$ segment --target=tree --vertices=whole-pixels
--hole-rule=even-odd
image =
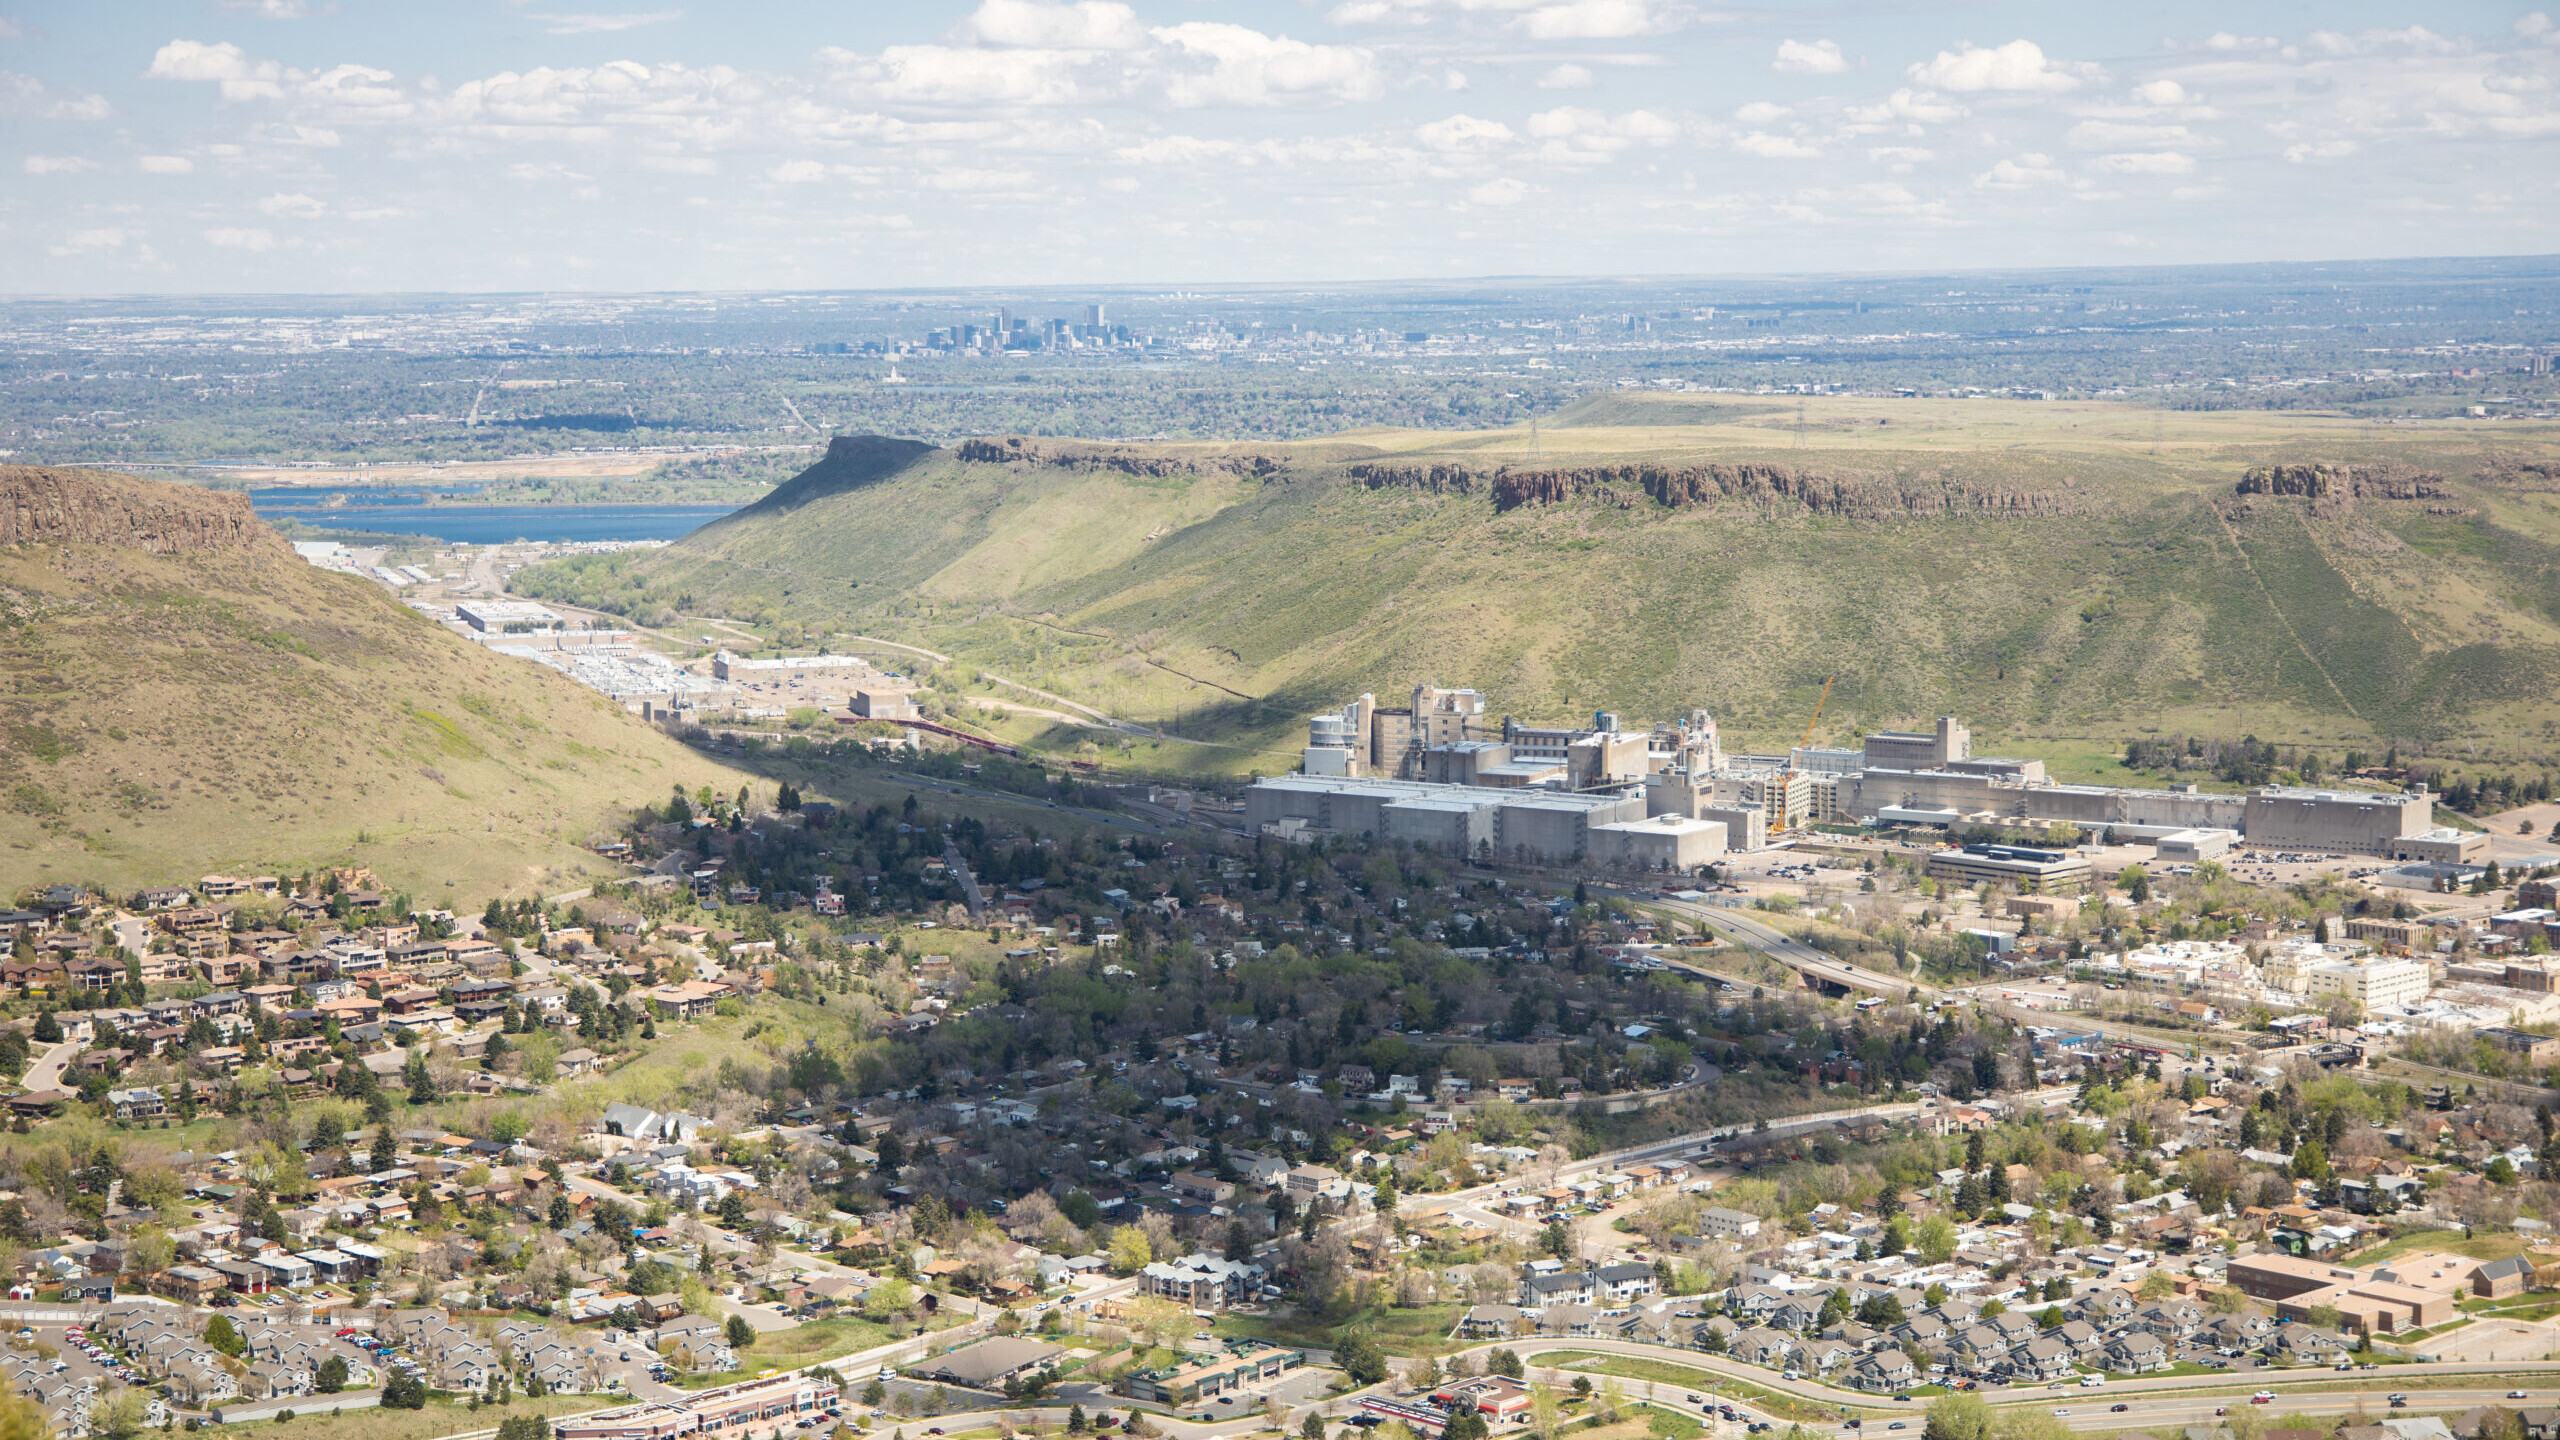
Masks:
[[[1931,1403],[1924,1422],[1923,1440],[1991,1440],[1994,1422],[1990,1406],[1976,1394],[1952,1393],[1940,1397]]]
[[[1337,1364],[1356,1385],[1367,1386],[1379,1383],[1388,1376],[1387,1358],[1375,1339],[1365,1332],[1352,1332],[1335,1350]]]
[[[376,1174],[395,1168],[398,1162],[397,1144],[387,1125],[377,1127],[373,1137],[370,1155],[369,1171]]]
[[[1914,1242],[1917,1250],[1930,1264],[1944,1264],[1954,1256],[1957,1244],[1957,1234],[1951,1221],[1943,1214],[1929,1216],[1918,1227]]]
[[[1324,1440],[1326,1425],[1324,1415],[1314,1410],[1310,1410],[1301,1422],[1300,1433],[1302,1440]]]
[[[33,1028],[33,1037],[38,1043],[59,1044],[63,1038],[63,1033],[54,1011],[48,1009],[40,1012]]]
[[[744,1350],[752,1347],[756,1339],[756,1332],[744,1316],[734,1314],[729,1317],[725,1327],[725,1336],[731,1349]]]
[[[335,1394],[343,1389],[349,1377],[347,1363],[343,1357],[332,1354],[320,1366],[314,1377],[315,1388],[322,1394]]]
[[[1489,1373],[1517,1380],[1523,1377],[1524,1369],[1520,1356],[1508,1348],[1497,1347],[1486,1356],[1486,1368]]]
[[[1441,1440],[1487,1440],[1490,1430],[1480,1410],[1471,1407],[1452,1417],[1443,1428]]]
[[[915,1292],[911,1283],[895,1275],[881,1278],[864,1296],[863,1307],[867,1315],[876,1320],[884,1320],[903,1313],[915,1304]]]
[[[876,1410],[885,1402],[887,1395],[885,1384],[875,1375],[862,1390],[859,1401],[865,1406]]]
[[[88,1433],[97,1440],[131,1440],[143,1433],[147,1410],[147,1402],[142,1392],[129,1388],[119,1388],[105,1404],[92,1410]]]
[[[227,1315],[216,1313],[208,1323],[204,1336],[207,1345],[223,1354],[236,1358],[242,1355],[247,1348],[245,1339]]]
[[[404,1077],[408,1086],[409,1104],[420,1106],[434,1104],[439,1097],[436,1083],[427,1063],[424,1045],[411,1050],[404,1072]]]
[[[423,1379],[394,1369],[381,1388],[379,1402],[382,1407],[423,1410],[427,1399],[427,1388]]]
[[[1109,1238],[1108,1251],[1111,1266],[1115,1273],[1122,1275],[1134,1274],[1153,1260],[1152,1247],[1143,1231],[1134,1226],[1124,1226],[1114,1228]]]

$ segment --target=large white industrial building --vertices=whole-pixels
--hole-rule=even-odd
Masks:
[[[1455,853],[1685,869],[1767,844],[1767,835],[1809,822],[1935,827],[2001,826],[2050,831],[2064,826],[2122,841],[2168,842],[2180,855],[2207,859],[2238,838],[2260,848],[2456,864],[2476,855],[2486,837],[2435,826],[2427,790],[2386,793],[2268,786],[2246,795],[2203,792],[2191,784],[2152,789],[2055,783],[2038,760],[1973,755],[1968,728],[1949,716],[1928,732],[1870,733],[1858,749],[1802,746],[1786,756],[1727,754],[1706,711],[1644,731],[1622,730],[1615,714],[1598,713],[1586,730],[1489,720],[1479,691],[1417,685],[1410,709],[1382,709],[1371,695],[1311,718],[1302,774],[1257,783],[1248,794],[1249,819],[1308,831],[1374,835]]]

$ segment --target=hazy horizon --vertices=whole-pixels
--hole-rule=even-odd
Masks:
[[[850,9],[810,2],[593,11],[495,1],[426,11],[301,0],[170,0],[105,7],[21,0],[0,7],[0,100],[16,154],[0,154],[0,254],[15,295],[709,293],[1829,275],[2539,255],[2560,231],[2560,24],[2523,6],[2367,2],[2323,7],[2316,23],[2266,2],[2122,12],[2013,3],[1740,11],[1680,0],[1004,0]]]

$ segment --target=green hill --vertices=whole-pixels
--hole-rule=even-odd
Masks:
[[[0,887],[89,880],[120,890],[223,872],[295,873],[318,864],[365,864],[421,902],[562,887],[610,868],[579,847],[622,808],[663,799],[674,782],[734,789],[744,777],[711,764],[555,672],[481,651],[396,602],[379,585],[309,567],[252,514],[246,497],[87,471],[0,466]]]
[[[1826,675],[1838,677],[1822,729],[1834,735],[1951,712],[2033,751],[2092,754],[2149,729],[2336,744],[2401,740],[2513,760],[2540,757],[2560,713],[2560,437],[2548,427],[2457,425],[2387,431],[2340,419],[1991,401],[1725,399],[1624,393],[1599,398],[1529,433],[1362,432],[1295,446],[1103,445],[1008,438],[934,449],[848,438],[801,482],[654,555],[575,562],[519,577],[527,592],[631,613],[721,614],[752,626],[894,639],[951,654],[944,688],[1002,698],[979,669],[1235,749],[1166,745],[1148,764],[1275,768],[1293,760],[1305,713],[1369,689],[1389,700],[1423,679],[1480,687],[1499,711],[1551,720],[1608,707],[1645,720],[1708,707],[1737,741],[1780,746],[1798,736]]]

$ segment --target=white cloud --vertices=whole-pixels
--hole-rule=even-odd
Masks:
[[[250,62],[239,46],[226,42],[209,45],[179,38],[160,47],[146,73],[149,78],[217,83],[224,100],[283,99],[279,67],[273,61]]]
[[[1497,207],[1513,205],[1526,198],[1530,192],[1527,185],[1516,179],[1505,177],[1478,184],[1467,191],[1469,202],[1480,206]]]
[[[2199,143],[2198,138],[2187,127],[2180,125],[2146,125],[2097,120],[2084,120],[2073,126],[2066,136],[2067,142],[2078,149],[2118,149],[2134,147],[2151,147],[2158,148]]]
[[[1845,72],[1849,66],[1838,44],[1828,39],[1806,42],[1788,39],[1778,45],[1773,67],[1777,72],[1796,74],[1836,74]]]
[[[1942,51],[1931,61],[1909,67],[1908,76],[1914,83],[1932,89],[1960,93],[1992,92],[2059,93],[2077,88],[2087,67],[2073,67],[2049,60],[2038,45],[2023,38],[1990,49],[1965,45],[1955,52]]]
[[[1547,90],[1588,89],[1594,82],[1593,72],[1579,64],[1565,63],[1557,65],[1540,76],[1535,83],[1537,88]]]
[[[1419,126],[1416,136],[1427,148],[1444,152],[1479,151],[1514,140],[1514,132],[1502,122],[1459,114]]]
[[[2182,175],[2194,172],[2196,162],[2187,155],[2173,151],[2111,153],[2100,157],[2095,162],[2100,170],[2119,174]]]
[[[670,22],[682,17],[680,9],[651,12],[532,14],[530,18],[546,22],[547,32],[554,35],[576,35],[620,32]]]
[[[1882,101],[1872,106],[1853,107],[1846,112],[1849,119],[1858,124],[1874,126],[1897,120],[1921,123],[1943,123],[1963,117],[1969,112],[1963,107],[1942,94],[1904,87],[1896,90]]]
[[[258,201],[257,208],[265,215],[299,218],[312,218],[324,213],[327,206],[320,200],[303,192],[272,194]]]
[[[806,159],[798,159],[777,164],[768,171],[768,178],[781,184],[804,184],[822,181],[826,177],[827,168],[823,162]]]
[[[1541,40],[1601,39],[1630,37],[1649,33],[1657,24],[1646,0],[1565,0],[1561,3],[1545,4],[1531,10],[1517,22],[1519,29],[1530,38]]]
[[[168,175],[192,173],[194,167],[193,162],[185,157],[169,155],[144,155],[138,159],[138,166],[144,173]]]
[[[2340,159],[2357,153],[2359,146],[2353,140],[2331,140],[2314,143],[2297,143],[2286,148],[2282,154],[2289,163],[2302,164],[2322,160]]]
[[[252,252],[264,252],[276,248],[276,239],[270,231],[262,228],[225,228],[209,228],[202,232],[203,238],[217,247],[240,249]]]
[[[2067,177],[2048,154],[2027,152],[1997,162],[1988,171],[1974,177],[1973,184],[1978,189],[2023,190],[2060,182]]]
[[[263,19],[279,21],[302,19],[309,12],[303,0],[226,0],[221,8],[228,13],[241,14]]]
[[[1793,137],[1754,131],[1734,140],[1732,148],[1741,153],[1767,159],[1801,159],[1817,157],[1824,153],[1819,146]]]
[[[63,245],[53,249],[56,254],[119,248],[140,238],[140,233],[120,227],[103,227],[75,230],[65,235]]]
[[[1749,125],[1765,125],[1773,123],[1790,113],[1787,107],[1768,102],[1753,102],[1738,107],[1734,112],[1734,120]]]
[[[0,70],[0,114],[32,116],[54,119],[93,121],[108,118],[114,111],[104,95],[94,94],[59,95],[35,77]]]
[[[2192,103],[2198,98],[2190,94],[2179,82],[2169,79],[2158,79],[2134,86],[2131,93],[2138,102],[2148,106],[2167,107]]]
[[[24,158],[23,167],[26,174],[38,176],[77,173],[94,168],[93,162],[83,157],[65,156],[29,155]]]
[[[1357,47],[1315,45],[1229,23],[1196,21],[1152,30],[1152,37],[1179,52],[1183,60],[1162,81],[1167,100],[1180,107],[1215,105],[1262,106],[1296,101],[1339,102],[1377,99],[1385,90],[1372,53]]]
[[[1134,50],[1146,47],[1149,35],[1130,6],[1108,0],[1090,0],[1069,4],[1040,3],[1036,0],[986,0],[961,27],[980,42],[999,46],[1079,50]]]
[[[1613,116],[1597,109],[1565,106],[1533,114],[1527,120],[1528,135],[1546,142],[1538,153],[1548,161],[1567,164],[1586,164],[1604,161],[1636,145],[1662,146],[1678,138],[1681,128],[1674,122],[1651,111],[1637,110]]]
[[[2556,26],[2548,14],[2536,10],[2518,18],[2511,27],[2512,33],[2521,39],[2543,41],[2547,44],[2560,39],[2560,26]]]

